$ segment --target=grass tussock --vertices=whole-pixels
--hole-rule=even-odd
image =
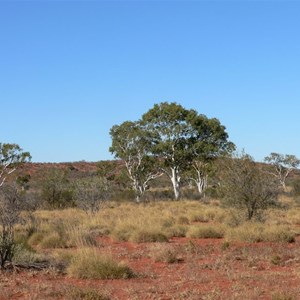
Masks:
[[[65,297],[66,300],[110,300],[111,298],[105,293],[101,293],[98,291],[92,288],[82,288],[74,286],[70,287],[69,286],[66,290]]]
[[[96,249],[90,248],[84,248],[79,250],[77,254],[73,257],[67,270],[68,275],[75,278],[84,279],[126,279],[134,277],[133,271],[127,266],[125,264],[116,262],[112,257],[99,254]]]
[[[154,242],[168,242],[168,238],[166,235],[159,231],[154,229],[155,230],[149,229],[139,229],[132,233],[130,240],[137,243]]]
[[[290,243],[295,241],[295,234],[291,231],[289,227],[280,225],[278,226],[268,226],[263,224],[257,223],[247,222],[235,228],[231,228],[227,230],[225,236],[226,240],[232,241],[255,242],[277,242]]]
[[[170,245],[158,244],[160,245],[155,245],[155,246],[151,248],[151,252],[150,255],[152,259],[154,259],[155,262],[162,262],[170,264],[179,262],[180,260],[178,251],[173,247]]]
[[[188,237],[195,238],[216,238],[216,239],[225,237],[224,236],[225,230],[222,226],[212,225],[195,225],[191,227],[188,232]]]

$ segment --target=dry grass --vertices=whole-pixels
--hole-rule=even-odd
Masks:
[[[66,290],[65,299],[68,300],[109,300],[111,299],[107,293],[101,293],[98,291],[92,288],[82,288],[75,286],[71,286],[73,287],[68,287]]]
[[[93,215],[88,215],[80,210],[70,209],[58,211],[37,211],[35,217],[38,221],[39,226],[33,230],[28,238],[28,244],[37,248],[48,249],[53,248],[88,247],[96,245],[95,236],[108,235],[117,241],[150,242],[165,242],[174,237],[211,238],[221,238],[225,236],[227,240],[254,242],[262,241],[281,242],[292,242],[295,236],[300,230],[296,227],[300,222],[300,209],[294,208],[289,210],[271,209],[265,216],[265,223],[244,223],[244,216],[238,211],[233,209],[229,210],[219,207],[192,201],[181,201],[177,202],[161,202],[138,205],[134,203],[113,204]],[[206,224],[198,224],[194,222],[200,222]]]
[[[195,225],[191,227],[190,228],[188,232],[188,237],[195,238],[217,238],[215,239],[224,238],[225,228],[224,226],[216,225]]]
[[[169,264],[178,262],[180,259],[179,255],[178,250],[173,247],[174,246],[163,244],[159,244],[154,246],[153,246],[150,251],[150,257],[155,260],[154,261],[158,262],[162,262],[169,263]]]
[[[247,222],[235,228],[230,228],[226,230],[225,238],[229,241],[233,241],[256,242],[279,242],[290,243],[295,241],[295,235],[288,226],[276,225],[270,226],[259,223]]]
[[[83,279],[118,279],[122,278],[125,279],[134,277],[133,271],[127,266],[125,264],[116,262],[112,257],[99,254],[96,249],[92,248],[81,248],[71,260],[67,270],[68,275],[72,277]]]

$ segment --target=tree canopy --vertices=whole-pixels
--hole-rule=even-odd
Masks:
[[[172,184],[174,192],[174,196],[176,200],[180,198],[180,191],[183,175],[186,170],[190,169],[194,162],[199,161],[206,162],[234,147],[228,140],[228,135],[224,127],[217,118],[210,119],[203,115],[199,114],[193,109],[187,109],[179,104],[175,103],[162,102],[153,106],[149,111],[142,115],[141,120],[134,122],[128,121],[121,124],[113,126],[110,132],[112,139],[112,145],[110,150],[118,158],[124,161],[135,190],[141,189],[144,183],[164,173],[168,176]]]
[[[15,144],[4,143],[0,143],[0,187],[3,185],[8,175],[9,175],[14,172],[21,163],[28,161],[30,161],[31,157],[29,152],[24,152],[22,148],[19,145]]]

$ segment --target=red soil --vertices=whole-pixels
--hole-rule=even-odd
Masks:
[[[98,238],[99,251],[103,253],[110,253],[114,258],[127,264],[138,274],[137,278],[117,280],[77,280],[50,270],[37,272],[36,271],[8,272],[0,273],[0,300],[5,299],[66,299],[69,289],[75,286],[82,289],[92,288],[106,295],[111,299],[230,299],[300,299],[300,239],[292,244],[258,243],[253,244],[243,243],[234,243],[227,246],[222,239],[200,239],[174,238],[167,245],[175,249],[179,258],[179,262],[171,264],[160,262],[156,262],[152,255],[157,249],[153,247],[163,247],[167,244],[116,242],[106,237]]]

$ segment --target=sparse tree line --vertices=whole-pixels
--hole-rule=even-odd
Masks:
[[[168,184],[172,187],[173,199],[179,200],[192,186],[200,198],[210,191],[215,197],[219,197],[224,205],[240,208],[249,220],[268,207],[278,204],[278,195],[280,191],[287,192],[287,178],[300,166],[300,161],[296,156],[272,153],[265,158],[265,163],[257,163],[246,153],[236,154],[234,145],[229,139],[226,129],[217,118],[209,118],[192,109],[188,110],[176,103],[164,102],[156,105],[136,121],[126,121],[119,125],[114,125],[110,131],[112,144],[109,150],[117,160],[109,162],[99,162],[98,172],[84,176],[72,176],[74,170],[51,169],[33,183],[29,174],[14,176],[15,172],[21,164],[30,162],[31,155],[16,144],[0,143],[0,268],[4,267],[5,262],[10,261],[14,252],[14,226],[21,221],[21,212],[25,210],[30,212],[39,207],[54,209],[70,207],[78,207],[88,212],[95,213],[100,209],[102,204],[111,199],[127,198],[126,192],[138,202],[144,201],[146,193],[163,193],[160,189]],[[293,185],[295,194],[300,196],[300,181],[296,180]]]

